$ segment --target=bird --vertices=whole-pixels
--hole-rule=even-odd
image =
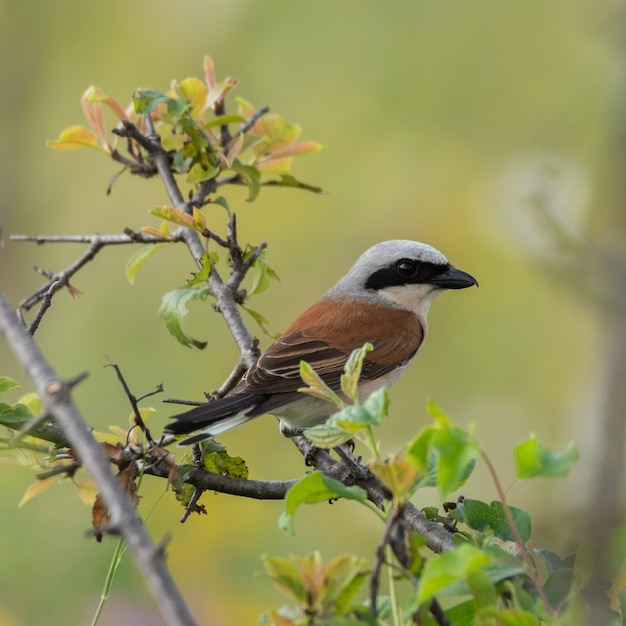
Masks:
[[[327,386],[341,395],[340,379],[350,354],[368,342],[373,348],[365,357],[358,385],[358,394],[361,401],[383,386],[389,387],[399,379],[421,348],[428,332],[427,317],[432,301],[446,290],[467,288],[479,284],[473,276],[451,265],[443,254],[430,245],[410,240],[391,240],[378,243],[361,254],[349,271],[320,299],[300,315],[267,349],[227,395],[172,417],[174,421],[165,426],[165,434],[192,435],[179,443],[187,445],[218,435],[262,415],[271,414],[281,419],[281,427],[296,432],[322,423],[337,410],[336,405],[326,400],[301,393],[300,361],[307,361]]]

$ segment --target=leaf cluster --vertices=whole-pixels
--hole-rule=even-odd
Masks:
[[[302,370],[307,393],[335,401],[339,410],[325,425],[305,431],[317,445],[336,445],[355,435],[371,447],[370,471],[383,483],[389,498],[382,510],[373,507],[362,487],[348,486],[317,471],[304,476],[288,491],[278,526],[290,533],[295,533],[294,518],[300,507],[342,498],[355,501],[380,518],[385,525],[383,540],[376,553],[374,567],[361,572],[358,578],[327,579],[332,588],[363,586],[369,582],[370,596],[359,602],[354,592],[350,606],[313,605],[307,600],[315,595],[302,564],[319,563],[318,553],[287,559],[265,559],[267,573],[296,604],[283,606],[266,614],[264,623],[284,626],[306,624],[506,624],[517,625],[570,623],[581,611],[578,595],[585,575],[573,556],[563,559],[551,550],[532,548],[532,514],[510,504],[496,474],[492,476],[501,499],[488,503],[459,496],[455,502],[445,502],[441,514],[438,507],[425,507],[423,514],[447,528],[455,537],[458,549],[434,555],[423,552],[426,539],[408,527],[403,518],[404,508],[416,491],[426,486],[437,487],[443,500],[463,487],[481,459],[492,467],[476,436],[475,428],[464,429],[453,423],[435,403],[427,403],[433,424],[423,427],[403,449],[383,459],[370,428],[388,415],[388,401],[382,402],[375,396],[360,405],[354,393],[351,405],[340,399],[303,363]],[[578,457],[573,443],[561,451],[551,451],[533,435],[516,446],[513,453],[517,480],[565,475]],[[342,381],[342,391],[348,396],[368,347],[356,351]],[[388,570],[388,596],[379,592],[379,576],[383,568]],[[363,563],[362,557],[342,555],[346,561]]]

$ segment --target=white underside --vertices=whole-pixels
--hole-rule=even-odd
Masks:
[[[328,417],[338,410],[334,403],[329,402],[303,394],[298,400],[277,409],[271,412],[289,427],[293,429],[308,428],[324,422]],[[360,402],[364,402],[370,394],[384,386],[391,387],[402,375],[410,363],[392,371],[377,379],[363,383],[359,387],[359,396]],[[257,417],[248,415],[249,411],[233,415],[211,425],[202,431],[211,436],[217,436]]]

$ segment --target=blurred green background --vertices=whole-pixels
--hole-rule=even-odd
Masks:
[[[531,431],[556,449],[575,438],[583,459],[568,480],[545,480],[516,485],[510,501],[534,512],[536,544],[565,552],[579,541],[577,526],[555,521],[584,507],[593,455],[593,425],[602,400],[606,316],[595,298],[578,288],[586,279],[544,223],[536,202],[547,204],[567,234],[623,246],[616,223],[612,113],[622,100],[619,36],[624,3],[599,0],[441,0],[260,2],[251,0],[15,3],[0,3],[0,61],[2,65],[0,203],[4,245],[0,250],[0,286],[15,305],[42,283],[34,264],[54,272],[78,256],[78,246],[11,243],[8,235],[114,233],[160,223],[147,210],[168,202],[160,182],[121,177],[107,198],[106,186],[119,167],[94,151],[54,152],[44,145],[68,125],[84,122],[78,98],[91,83],[126,103],[137,86],[166,90],[171,79],[201,74],[203,54],[213,56],[219,79],[231,74],[241,81],[235,93],[303,125],[303,138],[322,142],[328,151],[296,160],[294,175],[325,190],[325,195],[266,188],[254,204],[245,203],[245,190],[227,191],[238,216],[242,241],[269,243],[268,259],[282,280],[252,303],[280,331],[342,275],[361,251],[384,238],[410,238],[430,243],[479,280],[481,288],[446,295],[432,306],[429,339],[413,367],[392,392],[392,414],[379,433],[389,453],[408,441],[426,420],[425,401],[430,396],[463,426],[473,422],[505,485],[513,479],[511,448]],[[161,294],[180,286],[193,268],[183,247],[155,256],[130,287],[123,274],[131,247],[103,251],[72,283],[84,294],[77,301],[59,293],[36,336],[44,352],[61,375],[91,372],[74,396],[89,423],[102,430],[111,422],[126,426],[130,409],[107,361],[118,362],[137,396],[164,382],[167,396],[196,398],[219,385],[237,357],[223,322],[207,304],[193,303],[188,328],[209,346],[202,352],[182,348],[167,333],[157,315]],[[300,511],[293,538],[276,528],[282,503],[255,502],[207,493],[202,498],[210,514],[178,524],[183,509],[166,493],[147,522],[155,540],[171,534],[168,552],[172,571],[201,624],[254,624],[261,612],[284,601],[262,572],[259,554],[305,553],[318,547],[327,558],[345,550],[371,557],[382,527],[346,501]],[[0,626],[90,624],[115,542],[107,538],[101,546],[85,536],[91,515],[68,484],[60,486],[17,508],[25,488],[34,480],[32,470],[4,468],[0,493]],[[306,468],[294,447],[280,436],[273,419],[263,419],[221,437],[232,453],[247,458],[253,478],[299,477]],[[161,624],[130,559],[122,567],[100,624]],[[490,501],[497,494],[484,469],[479,467],[462,494]],[[141,508],[146,514],[164,492],[164,482],[147,479]],[[30,386],[4,344],[0,372]],[[153,398],[157,432],[174,411]],[[437,504],[438,494],[427,490],[414,499],[418,506]],[[216,231],[222,228],[222,213],[209,218]]]

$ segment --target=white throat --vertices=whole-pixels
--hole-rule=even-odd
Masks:
[[[378,296],[406,310],[411,311],[420,317],[421,320],[425,321],[432,302],[437,296],[443,293],[446,289],[437,288],[432,285],[426,284],[405,284],[407,285],[394,286],[385,288],[378,291]]]

